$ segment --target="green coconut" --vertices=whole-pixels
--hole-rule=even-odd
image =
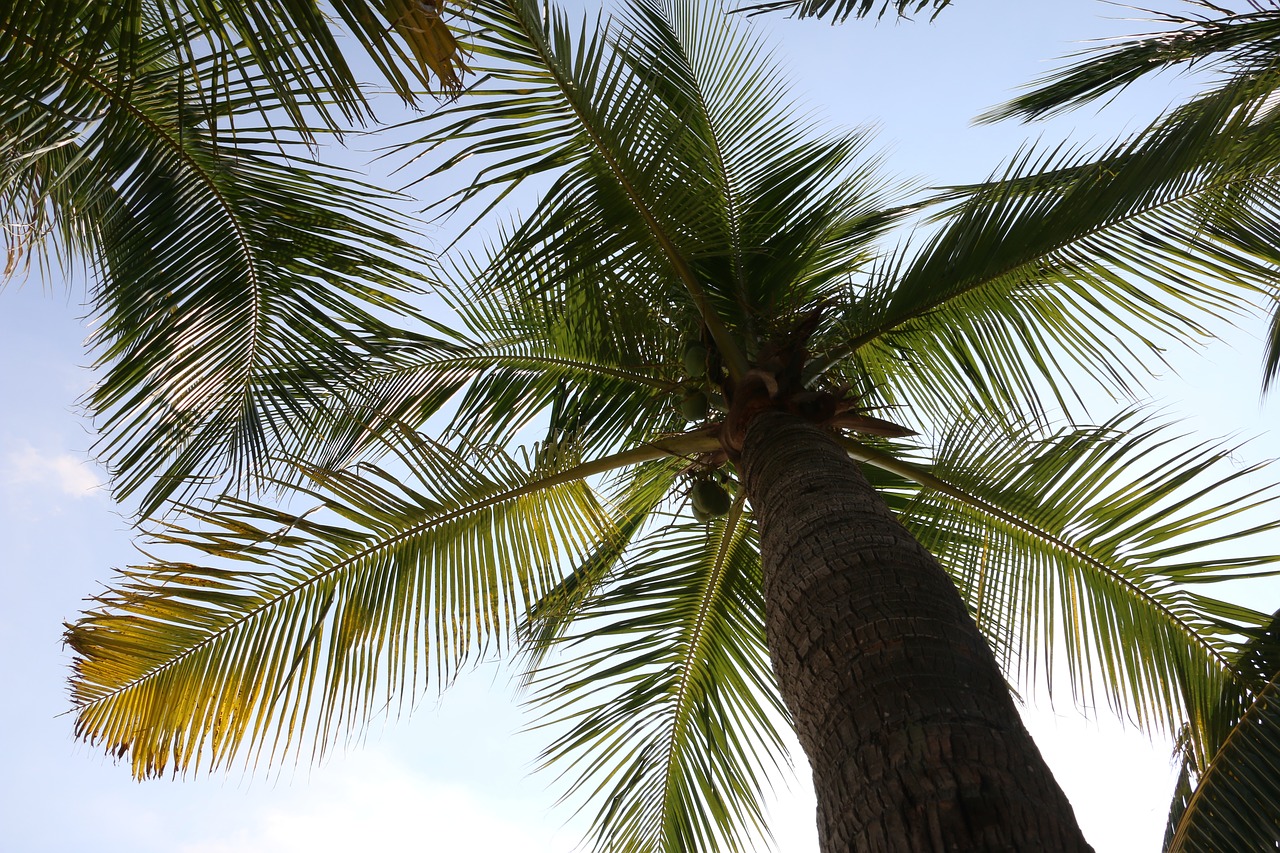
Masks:
[[[700,421],[706,418],[709,410],[709,400],[706,394],[699,390],[693,390],[685,393],[680,402],[680,410],[686,421]]]
[[[732,499],[728,491],[719,483],[713,480],[699,480],[693,484],[691,491],[691,499],[695,515],[699,512],[704,513],[711,517],[723,516],[730,510]]]
[[[688,376],[695,379],[705,376],[706,370],[707,350],[702,344],[694,342],[686,346],[683,356],[683,365]]]
[[[711,520],[714,517],[709,513],[704,512],[695,507],[693,509],[693,515],[696,521],[700,523],[705,523]]]

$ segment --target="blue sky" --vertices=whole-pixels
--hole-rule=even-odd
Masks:
[[[568,851],[580,833],[567,811],[555,810],[551,775],[531,773],[540,740],[522,728],[504,670],[484,666],[441,697],[425,695],[409,718],[380,722],[358,743],[313,768],[304,761],[282,770],[138,784],[120,767],[72,739],[64,688],[66,656],[58,643],[62,625],[117,567],[134,560],[128,525],[101,487],[102,475],[87,458],[93,435],[74,404],[92,381],[83,347],[83,285],[56,277],[10,282],[0,298],[0,528],[5,546],[0,566],[9,595],[0,629],[0,676],[6,686],[0,728],[6,735],[0,773],[0,850],[28,853],[78,850],[197,853],[376,849]],[[1142,29],[1120,7],[1082,0],[1041,3],[957,0],[936,22],[828,25],[763,18],[800,93],[832,124],[877,126],[891,172],[942,184],[980,179],[1030,135],[1102,141],[1140,124],[1187,89],[1176,77],[1131,91],[1101,114],[1089,109],[1045,127],[971,127],[969,119],[1052,66],[1086,39]],[[1052,709],[1041,696],[1027,719],[1098,851],[1157,850],[1172,780],[1168,743],[1123,728],[1099,710],[1097,722],[1084,722],[1065,694]],[[1171,373],[1151,385],[1152,397],[1168,414],[1207,436],[1259,436],[1240,455],[1243,462],[1280,455],[1280,438],[1267,430],[1280,411],[1274,399],[1259,401],[1260,321],[1242,326],[1202,353],[1175,353]],[[810,802],[803,778],[774,808],[780,850],[814,849]],[[1267,582],[1240,593],[1264,610],[1280,606],[1280,582]]]

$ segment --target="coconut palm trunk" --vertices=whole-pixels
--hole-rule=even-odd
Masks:
[[[787,413],[766,412],[751,420],[739,465],[758,523],[763,558],[768,642],[774,671],[813,770],[821,851],[1089,851],[1070,805],[1021,722],[997,663],[952,583],[936,561],[895,518],[844,450],[821,429]]]

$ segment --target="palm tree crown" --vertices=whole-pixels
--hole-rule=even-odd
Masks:
[[[138,775],[276,757],[308,736],[321,752],[338,732],[416,690],[429,671],[443,683],[469,659],[516,643],[524,652],[529,690],[552,734],[546,758],[563,772],[570,795],[595,802],[594,844],[608,850],[742,849],[767,832],[761,805],[766,769],[784,760],[777,731],[799,709],[768,667],[780,658],[769,596],[780,560],[763,525],[762,423],[815,434],[861,464],[880,498],[951,575],[960,621],[975,621],[1008,673],[1023,680],[1064,667],[1071,683],[1147,724],[1185,730],[1189,752],[1207,767],[1223,702],[1243,708],[1270,689],[1258,673],[1271,616],[1196,592],[1198,584],[1272,571],[1273,556],[1214,557],[1221,524],[1271,499],[1230,489],[1240,472],[1216,473],[1228,449],[1178,445],[1138,412],[1095,426],[1052,426],[1088,380],[1120,395],[1135,387],[1165,342],[1199,332],[1198,319],[1270,284],[1270,271],[1227,240],[1202,239],[1184,201],[1192,173],[1153,183],[1131,173],[1062,180],[1084,161],[1069,153],[1025,153],[1001,180],[942,207],[932,232],[884,248],[918,211],[877,174],[862,133],[824,133],[793,110],[785,86],[747,25],[695,4],[640,0],[597,28],[535,2],[492,0],[469,9],[479,85],[429,116],[413,150],[438,158],[433,175],[481,162],[454,202],[495,197],[539,174],[549,186],[535,207],[485,254],[457,256],[435,284],[459,318],[429,335],[395,333],[349,378],[314,377],[303,386],[326,403],[326,434],[301,437],[281,485],[298,483],[288,509],[233,497],[193,508],[154,534],[179,555],[128,570],[66,634],[77,655],[73,688],[78,734],[130,759]],[[316,461],[382,453],[389,462],[342,467]],[[1246,540],[1278,522],[1230,534]]]

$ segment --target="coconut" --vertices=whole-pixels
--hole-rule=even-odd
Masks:
[[[680,410],[686,421],[700,421],[706,418],[709,410],[709,401],[707,395],[699,390],[691,390],[682,397],[680,404]]]
[[[706,373],[707,349],[699,343],[693,342],[686,346],[683,356],[683,365],[688,376],[695,379],[703,377]]]
[[[728,491],[720,484],[712,480],[699,480],[693,484],[691,491],[691,499],[695,514],[700,511],[714,517],[725,515],[731,507],[732,499]]]

